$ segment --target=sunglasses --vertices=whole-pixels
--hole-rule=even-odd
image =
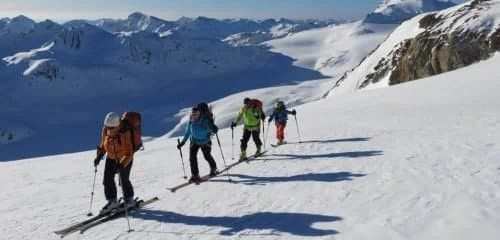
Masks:
[[[117,127],[106,127],[107,130],[112,130],[116,128]]]

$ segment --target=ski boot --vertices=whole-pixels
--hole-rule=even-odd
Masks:
[[[130,208],[134,208],[136,205],[136,203],[133,197],[128,198],[126,199],[124,205],[126,206],[124,207]]]
[[[240,162],[248,160],[247,159],[246,151],[241,151],[241,153],[239,159]]]
[[[262,146],[257,146],[257,149],[254,155],[256,158],[262,156],[261,147]]]
[[[218,172],[216,168],[214,168],[210,170],[209,176],[212,177],[216,176]]]
[[[104,214],[108,213],[117,208],[118,208],[119,204],[119,203],[116,198],[111,198],[113,199],[109,199],[106,205],[101,209],[100,214]]]
[[[201,181],[201,179],[199,175],[193,175],[189,180],[190,183],[197,183]]]

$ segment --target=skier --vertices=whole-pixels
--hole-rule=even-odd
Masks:
[[[275,107],[273,112],[268,121],[270,124],[273,120],[275,121],[276,131],[277,145],[285,144],[284,137],[284,132],[287,122],[288,118],[287,115],[292,114],[292,115],[296,115],[296,110],[294,109],[291,111],[287,110],[285,105],[283,101],[278,101],[275,105]]]
[[[209,176],[215,176],[217,173],[217,168],[216,163],[211,154],[211,135],[216,133],[218,129],[215,125],[211,113],[209,113],[208,105],[205,104],[200,104],[192,109],[189,122],[186,128],[186,131],[183,140],[176,146],[180,150],[189,137],[190,139],[190,166],[192,175],[188,182],[199,182],[200,180],[197,158],[197,154],[200,147],[206,161],[209,163],[210,169]],[[206,105],[207,108],[203,107]]]
[[[131,207],[135,205],[134,196],[134,190],[129,178],[133,160],[134,149],[130,129],[126,129],[118,114],[113,112],[111,112],[106,115],[104,122],[104,126],[102,130],[102,140],[97,150],[97,156],[94,162],[94,166],[97,166],[104,155],[106,154],[106,159],[103,183],[105,196],[107,200],[107,204],[102,208],[101,213],[108,212],[117,207],[119,204],[117,200],[117,191],[114,178],[117,172],[119,175],[124,195],[124,199],[126,207]]]
[[[265,119],[265,115],[262,109],[262,102],[256,99],[244,98],[244,105],[231,125],[232,130],[243,118],[244,126],[244,130],[240,145],[241,151],[239,161],[247,160],[247,156],[246,151],[248,142],[251,135],[256,145],[256,151],[254,155],[256,157],[262,155],[261,149],[262,145],[260,138],[260,128],[261,120],[264,121]]]

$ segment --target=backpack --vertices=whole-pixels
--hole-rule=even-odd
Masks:
[[[203,102],[201,103],[199,103],[196,108],[210,120],[213,120],[214,118],[214,116],[210,108],[207,103]]]
[[[122,121],[124,125],[124,131],[126,131],[130,130],[131,132],[131,140],[133,147],[134,152],[137,152],[140,148],[144,149],[141,137],[141,123],[142,121],[141,114],[136,112],[125,112],[122,116]]]
[[[196,107],[200,112],[203,115],[207,117],[209,123],[211,128],[215,129],[219,129],[218,128],[215,124],[215,118],[213,113],[211,109],[207,103],[203,102],[201,103],[199,103]]]
[[[250,102],[250,106],[254,108],[262,110],[263,103],[260,100],[256,99],[251,99]]]

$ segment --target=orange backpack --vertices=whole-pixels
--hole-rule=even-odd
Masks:
[[[131,135],[133,147],[134,152],[137,152],[140,148],[144,149],[141,137],[141,123],[142,121],[141,114],[136,112],[124,112],[122,116],[122,121],[124,125],[124,131],[130,130],[131,131]]]

